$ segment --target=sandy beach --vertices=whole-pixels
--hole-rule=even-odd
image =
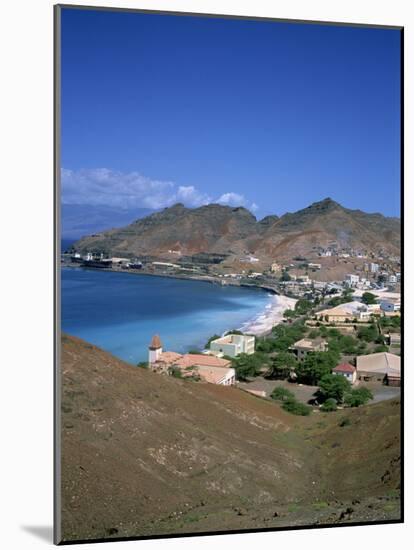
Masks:
[[[297,300],[293,298],[291,298],[281,295],[272,295],[269,302],[264,311],[251,320],[244,324],[240,328],[243,332],[260,336],[267,334],[271,331],[271,328],[281,322],[283,318],[283,312],[288,309],[293,309]]]

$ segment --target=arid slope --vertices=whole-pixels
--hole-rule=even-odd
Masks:
[[[389,402],[359,410],[324,415],[316,413],[307,418],[290,416],[274,403],[265,401],[237,389],[174,379],[127,365],[109,354],[76,338],[64,335],[62,339],[62,540],[80,540],[84,539],[288,526],[399,518],[399,403]],[[350,424],[342,427],[338,425],[343,417],[349,417]]]
[[[399,255],[400,241],[400,220],[345,208],[329,198],[294,213],[287,213],[281,217],[269,216],[259,222],[247,209],[212,204],[192,209],[179,204],[138,220],[123,228],[111,230],[83,238],[74,244],[74,249],[83,253],[90,252],[103,253],[116,256],[177,258],[200,253],[212,253],[229,255],[229,262],[246,254],[255,254],[265,263],[277,259],[287,259],[299,255],[313,255],[318,247],[326,247],[335,243],[338,249],[352,247],[359,250],[382,251]]]

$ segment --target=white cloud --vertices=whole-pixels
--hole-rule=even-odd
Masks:
[[[176,196],[178,202],[182,202],[187,205],[200,206],[211,202],[211,198],[207,195],[200,192],[193,186],[179,186]]]
[[[158,209],[170,206],[178,202],[182,202],[189,207],[196,207],[213,202],[231,206],[245,206],[253,211],[257,210],[257,205],[248,202],[243,195],[232,192],[223,193],[217,200],[193,186],[178,186],[172,181],[153,180],[136,172],[125,173],[118,171],[113,171],[106,168],[71,170],[63,168],[61,172],[62,192],[62,204],[82,204],[117,207],[122,209],[133,208],[143,208]]]
[[[258,207],[256,203],[250,203],[243,195],[233,192],[228,192],[223,194],[218,198],[216,202],[220,204],[231,206],[243,206],[247,208],[253,212],[257,211]]]

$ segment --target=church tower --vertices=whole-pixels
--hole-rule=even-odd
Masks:
[[[158,335],[154,335],[150,343],[149,348],[149,364],[156,362],[160,357],[162,353],[162,344],[159,336]]]

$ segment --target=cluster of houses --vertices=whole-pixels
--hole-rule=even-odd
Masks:
[[[171,351],[164,351],[159,335],[153,336],[149,348],[148,364],[151,371],[163,374],[171,374],[176,370],[182,378],[194,378],[209,383],[227,386],[236,384],[236,373],[229,358],[236,357],[242,353],[253,354],[255,350],[255,337],[251,335],[229,334],[211,341],[209,349],[201,353],[188,353],[182,354]],[[333,374],[345,377],[352,385],[358,381],[371,382],[379,382],[394,386],[400,386],[401,378],[400,356],[387,352],[379,352],[356,357],[356,366],[346,363],[341,363],[332,370]],[[318,338],[304,338],[291,345],[290,350],[299,361],[304,361],[309,353],[322,352],[328,351],[328,342],[319,336]]]
[[[401,386],[401,374],[400,357],[394,354],[386,352],[380,352],[356,357],[356,366],[346,363],[340,364],[332,370],[333,374],[344,376],[353,385],[357,380],[368,381],[373,381],[385,383],[391,386]]]
[[[400,386],[401,382],[401,360],[399,356],[388,352],[379,352],[356,357],[356,366],[346,363],[342,363],[336,366],[333,370],[333,374],[345,377],[353,385],[357,380],[368,382],[378,382],[385,383],[392,386]],[[328,351],[328,344],[324,339],[320,338],[312,339],[308,338],[304,338],[292,345],[290,349],[296,356],[299,361],[304,361],[309,353],[315,352]]]
[[[188,353],[182,354],[171,351],[164,351],[159,335],[154,335],[149,346],[148,366],[152,371],[162,374],[171,374],[177,371],[182,378],[195,378],[210,383],[227,386],[236,384],[235,370],[232,366],[231,360],[225,357],[235,357],[242,353],[253,354],[255,349],[255,337],[250,335],[230,334],[210,342],[210,348],[202,353]]]
[[[391,295],[387,297],[379,298],[379,303],[369,304],[364,304],[356,300],[333,307],[328,309],[324,309],[316,312],[316,320],[322,323],[331,324],[337,324],[355,322],[369,322],[372,315],[390,316],[399,315],[401,307],[401,299],[399,294]]]

